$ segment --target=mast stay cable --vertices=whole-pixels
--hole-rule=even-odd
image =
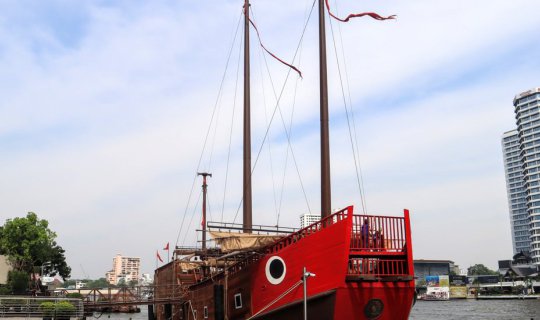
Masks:
[[[187,229],[188,231],[191,227],[192,222],[194,217],[196,213],[196,210],[201,198],[202,194],[202,190],[201,190],[198,197],[194,207],[193,210],[189,223],[187,228],[182,242],[182,245],[183,247],[185,243],[188,235]]]
[[[329,19],[330,26],[332,37],[334,52],[336,58],[336,62],[340,84],[341,91],[342,95],[343,105],[345,110],[348,128],[349,138],[353,155],[354,165],[355,165],[357,185],[359,190],[360,196],[363,212],[365,215],[366,211],[363,193],[363,187],[360,180],[359,167],[359,162],[357,152],[355,149],[355,140],[353,137],[352,130],[351,117],[349,107],[352,111],[352,104],[348,104],[346,100],[345,88],[344,88],[342,71],[341,70],[340,59],[339,59],[336,41],[332,19]],[[341,34],[341,30],[339,30],[340,36]],[[343,43],[341,43],[342,47],[343,50]],[[349,94],[350,97],[350,91]]]
[[[341,24],[339,23],[337,24],[338,28],[341,47],[341,52],[343,61],[345,76],[345,82],[347,90],[348,100],[351,114],[353,134],[354,140],[354,147],[356,150],[356,161],[358,161],[358,169],[356,173],[359,187],[361,201],[362,205],[363,213],[367,214],[368,210],[367,203],[365,186],[364,186],[362,166],[361,163],[357,130],[355,119],[354,109],[352,106],[352,100],[350,86],[349,76],[348,71],[347,60],[345,56],[345,52],[344,43],[342,35]],[[338,14],[339,12],[336,0],[334,3]]]
[[[274,174],[272,153],[270,143],[270,138],[268,141],[268,146],[270,162],[270,168],[272,177],[272,181],[274,198],[274,205],[276,212],[276,226],[279,226],[279,223],[285,186],[286,171],[287,171],[289,155],[289,148],[293,149],[289,137],[287,145],[280,190],[279,197],[279,204],[277,200],[275,180]],[[285,123],[281,108],[279,109],[283,126],[285,132],[289,131],[289,136],[292,136],[292,126],[294,114],[299,78],[297,78],[295,82],[294,91],[292,97],[292,108],[288,128]],[[264,62],[275,100],[279,108],[279,103],[275,87],[266,56],[265,57],[263,47],[259,51],[259,62],[263,60]],[[266,92],[264,84],[264,78],[261,64],[259,63],[262,85],[263,102],[265,110],[265,115],[267,126],[272,126],[268,121],[266,98]],[[295,160],[295,165],[300,183],[308,209],[310,210],[302,179],[300,175],[298,166]],[[304,16],[304,20],[306,19],[309,11],[309,6],[306,6]],[[300,68],[301,62],[301,56],[302,50],[300,50],[298,60],[298,68]],[[255,15],[252,10],[251,16],[255,19]]]
[[[269,138],[268,147],[268,152],[269,156],[270,170],[272,181],[273,199],[274,205],[274,209],[276,212],[276,218],[278,215],[278,209],[276,191],[276,185],[274,172],[272,152],[271,143]],[[266,98],[266,92],[264,82],[264,77],[261,63],[262,57],[264,54],[262,49],[259,49],[259,56],[258,63],[259,71],[261,79],[261,87],[263,99],[262,99],[264,107],[264,112],[266,124],[268,125],[268,118]],[[250,16],[254,17],[253,10]],[[271,77],[271,75],[268,76]]]
[[[279,102],[283,96],[284,90],[292,69],[290,67],[283,84],[275,107],[270,120],[270,126],[275,116],[277,111],[280,110],[279,106]],[[305,24],[298,44],[293,57],[292,62],[294,62],[298,54],[306,29],[312,13],[315,5],[315,0],[314,0],[312,9]],[[261,152],[265,142],[268,137],[270,127],[269,125],[266,129],[265,133],[257,154],[255,162],[252,169],[252,174],[255,169],[259,159]],[[237,207],[237,211],[234,218],[233,223],[235,222],[241,207],[243,199],[242,199]],[[286,134],[288,141],[290,138],[288,132],[286,130]]]
[[[361,171],[359,167],[360,159],[357,160],[358,146],[356,135],[356,127],[354,121],[354,115],[352,112],[352,101],[350,95],[349,83],[348,78],[348,74],[346,71],[346,67],[342,36],[341,32],[341,28],[339,28],[339,33],[341,41],[342,56],[344,63],[349,99],[349,108],[351,109],[352,123],[354,127],[355,139],[353,139],[353,135],[351,129],[351,119],[347,105],[344,89],[343,82],[337,49],[336,40],[332,23],[332,19],[330,19],[330,23],[333,42],[340,82],[344,106],[345,108],[349,133],[349,137],[351,141],[351,148],[352,148],[355,165],[358,185],[360,193],[364,214],[366,211],[365,195],[363,189],[363,181]],[[347,22],[352,18],[368,16],[376,20],[391,20],[396,19],[397,15],[392,15],[384,17],[374,12],[366,12],[355,14],[350,14],[344,19],[340,18],[332,13],[329,3],[329,0],[325,0],[325,3],[329,16],[341,22]]]
[[[232,141],[234,122],[236,107],[238,89],[239,77],[240,66],[243,38],[240,38],[240,41],[238,49],[238,55],[236,75],[234,94],[233,101],[233,106],[229,134],[229,142],[227,156],[224,185],[222,202],[221,213],[221,222],[223,222],[225,206],[226,193],[228,181],[229,170]]]
[[[241,22],[242,12],[239,17],[230,50],[229,51],[224,71],[221,80],[217,96],[212,113],[211,119],[208,125],[207,131],[201,152],[198,162],[196,171],[199,171],[202,162],[202,158],[205,152],[211,128],[218,105],[221,98],[223,87],[224,82],[227,72],[233,48],[237,38],[240,21]],[[177,237],[175,245],[177,245],[184,226],[186,216],[196,183],[197,175],[195,174],[192,184],[191,190],[186,205]],[[183,244],[185,241],[185,236],[184,238]],[[186,231],[186,237],[187,235],[187,229]]]
[[[263,57],[270,82],[271,83],[272,91],[276,100],[276,107],[279,112],[282,125],[287,138],[287,144],[285,165],[282,180],[280,198],[276,224],[278,227],[279,222],[283,197],[286,170],[288,162],[289,151],[290,151],[296,171],[304,197],[308,211],[311,215],[311,210],[299,168],[293,149],[291,141],[292,131],[292,125],[294,113],[298,83],[300,79],[296,79],[293,96],[293,101],[291,115],[289,122],[288,128],[280,106],[280,102],[282,91],[279,97],[276,92],[275,85],[271,75],[270,70],[266,56],[263,55]],[[298,57],[298,64],[300,64],[301,58],[301,50],[299,50]],[[303,43],[303,34],[299,42],[299,48],[301,48]],[[314,7],[315,2],[312,3],[312,10]],[[272,120],[268,125],[271,126]],[[308,20],[306,24],[310,21]]]

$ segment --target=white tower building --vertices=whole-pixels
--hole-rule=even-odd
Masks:
[[[503,134],[502,141],[503,155],[504,159],[506,183],[509,209],[512,240],[514,254],[522,251],[529,252],[530,248],[528,216],[524,183],[520,153],[518,134],[517,130],[512,130]]]
[[[503,145],[511,222],[514,251],[529,251],[534,264],[540,264],[540,88],[535,88],[516,95],[513,102],[517,127],[517,130],[508,132],[503,135]],[[521,167],[521,186],[517,180],[519,167]],[[528,250],[524,250],[527,236],[529,241]],[[514,154],[517,149],[519,154]],[[523,208],[523,201],[526,206]]]

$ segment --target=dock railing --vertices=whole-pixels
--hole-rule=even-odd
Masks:
[[[84,313],[83,303],[81,299],[63,298],[41,297],[11,296],[0,296],[0,318],[33,318],[66,319],[83,319]]]

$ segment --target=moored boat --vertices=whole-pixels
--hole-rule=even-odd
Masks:
[[[415,291],[411,250],[409,214],[406,210],[403,217],[370,216],[353,214],[353,207],[349,207],[260,249],[245,252],[239,251],[213,257],[208,252],[207,262],[194,266],[182,259],[176,260],[156,270],[156,284],[169,283],[172,275],[177,283],[183,285],[186,290],[176,292],[180,302],[157,310],[166,319],[174,314],[182,314],[177,319],[198,319],[197,315],[211,319],[297,319],[302,316],[303,304],[302,276],[305,268],[314,275],[307,280],[307,319],[407,319],[414,300]],[[364,243],[361,233],[361,224],[366,218],[371,226],[376,226],[387,235],[382,243],[370,239]],[[204,269],[213,275],[203,277]],[[188,252],[180,249],[176,251],[180,255]],[[175,293],[164,291],[160,294],[170,295]],[[190,251],[195,255],[203,252]],[[158,291],[155,298],[161,298]]]
[[[266,319],[407,319],[415,299],[415,291],[410,220],[408,210],[401,216],[379,216],[355,213],[352,206],[332,213],[330,203],[330,182],[326,74],[324,22],[325,1],[320,0],[319,7],[321,63],[321,220],[299,230],[256,226],[251,223],[251,179],[250,148],[244,149],[244,167],[243,224],[238,226],[233,224],[206,222],[206,178],[209,174],[203,172],[203,223],[201,248],[176,247],[173,260],[155,271],[155,299],[174,298],[177,303],[155,305],[157,319]],[[245,60],[244,107],[249,109],[249,60]],[[249,10],[245,10],[245,51],[249,57]],[[244,123],[244,146],[250,146],[249,122]],[[206,233],[213,235],[216,247],[207,247]],[[367,15],[380,20],[386,19],[373,13],[355,15]],[[245,0],[244,8],[249,8],[249,2]]]

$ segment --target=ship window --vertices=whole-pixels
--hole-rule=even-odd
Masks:
[[[234,298],[235,304],[235,309],[239,309],[242,308],[242,298],[241,293],[237,293],[239,294],[235,294]]]
[[[204,319],[208,319],[208,307],[206,306],[204,306]]]
[[[284,260],[278,256],[274,256],[269,259],[266,264],[266,275],[267,279],[270,283],[275,285],[279,284],[284,280],[286,272],[286,266]]]

